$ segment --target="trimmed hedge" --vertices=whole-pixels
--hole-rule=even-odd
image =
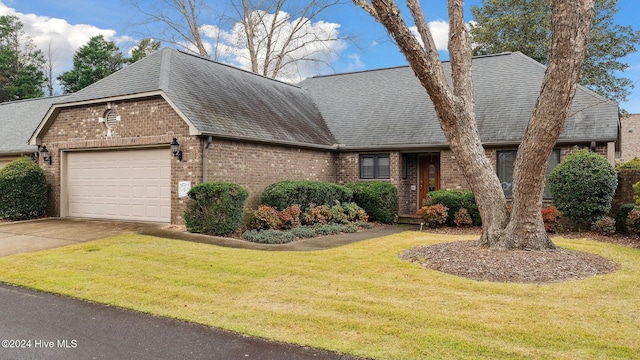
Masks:
[[[573,150],[575,151],[553,169],[548,178],[554,205],[566,216],[580,227],[589,226],[595,221],[607,215],[611,207],[611,203],[617,184],[617,175],[612,165],[602,156],[587,150]]]
[[[428,192],[428,202],[433,205],[437,204],[441,204],[449,209],[446,224],[448,226],[455,226],[455,216],[461,208],[466,209],[472,221],[473,226],[480,226],[482,223],[481,217],[477,206],[473,192],[469,191],[449,190],[437,190]]]
[[[12,161],[0,170],[0,218],[11,220],[23,220],[37,218],[45,215],[47,206],[47,186],[44,172],[35,162],[28,158],[22,158]]]
[[[262,196],[261,203],[272,207],[278,210],[283,210],[293,205],[299,205],[303,213],[311,204],[320,205],[333,205],[336,201],[340,203],[346,202],[351,203],[353,194],[351,190],[343,186],[334,183],[328,182],[304,180],[288,180],[275,183],[270,185],[263,191]]]
[[[194,186],[188,193],[190,200],[187,205],[185,213],[185,224],[188,231],[193,232],[219,236],[228,236],[235,232],[239,227],[242,220],[245,200],[247,199],[248,193],[247,189],[240,185],[226,182],[208,182]]]
[[[370,182],[361,182],[348,184],[344,186],[353,192],[353,201],[365,210],[369,217],[369,221],[377,221],[383,223],[391,224],[397,221],[399,209],[397,187],[387,182],[374,181]]]

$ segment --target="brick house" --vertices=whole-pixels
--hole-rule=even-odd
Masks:
[[[297,85],[287,84],[172,49],[164,49],[80,91],[55,102],[41,119],[29,141],[40,153],[39,161],[51,185],[49,215],[182,223],[187,189],[203,181],[224,180],[244,184],[250,191],[247,208],[257,207],[262,189],[271,183],[287,179],[311,179],[342,183],[375,180],[389,181],[399,188],[401,214],[414,214],[429,191],[435,189],[464,189],[468,187],[445,141],[432,105],[410,68],[403,67],[310,78]],[[477,116],[481,137],[508,194],[510,190],[510,175],[516,149],[534,105],[545,68],[518,52],[474,58],[473,63]],[[614,160],[619,137],[618,105],[580,86],[572,111],[552,157],[551,167],[563,159],[574,145],[590,147]],[[171,143],[179,144],[179,152],[172,153]]]
[[[636,157],[640,157],[640,114],[634,114],[627,117],[623,117],[620,119],[621,127],[621,156],[618,162],[626,162]]]

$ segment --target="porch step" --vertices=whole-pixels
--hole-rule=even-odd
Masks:
[[[419,225],[423,221],[416,215],[399,215],[397,222],[399,224],[414,224]]]

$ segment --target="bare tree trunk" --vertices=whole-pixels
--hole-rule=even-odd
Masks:
[[[572,1],[553,0],[552,5],[552,35],[549,62],[539,97],[518,151],[514,168],[513,208],[509,224],[503,233],[495,240],[497,247],[510,248],[542,249],[555,248],[545,230],[541,214],[545,177],[549,156],[561,132],[570,109],[581,74],[581,68],[587,53],[591,22],[594,13],[592,0]]]
[[[449,0],[449,51],[451,59],[453,92],[447,84],[438,54],[418,0],[406,0],[424,44],[423,48],[412,34],[395,3],[391,0],[353,0],[355,4],[361,7],[385,26],[405,56],[433,103],[447,141],[475,196],[484,223],[479,245],[505,249],[521,248],[546,249],[555,247],[545,232],[540,211],[548,157],[556,142],[571,104],[579,78],[581,64],[584,59],[593,9],[593,0],[553,0],[554,35],[550,62],[539,99],[517,156],[515,168],[514,209],[509,220],[506,205],[506,200],[496,173],[481,144],[475,117],[471,71],[471,52],[469,36],[464,22],[462,0]]]
[[[47,77],[47,82],[46,86],[47,92],[47,96],[54,96],[54,79],[53,75],[54,69],[54,64],[57,59],[55,56],[55,49],[52,49],[52,45],[50,40],[47,48],[46,57],[46,62],[44,65],[44,71]]]

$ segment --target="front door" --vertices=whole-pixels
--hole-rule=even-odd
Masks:
[[[433,155],[428,155],[420,156],[419,169],[419,182],[420,186],[419,193],[419,201],[420,207],[425,206],[427,196],[429,192],[440,189],[440,157],[438,153]]]

